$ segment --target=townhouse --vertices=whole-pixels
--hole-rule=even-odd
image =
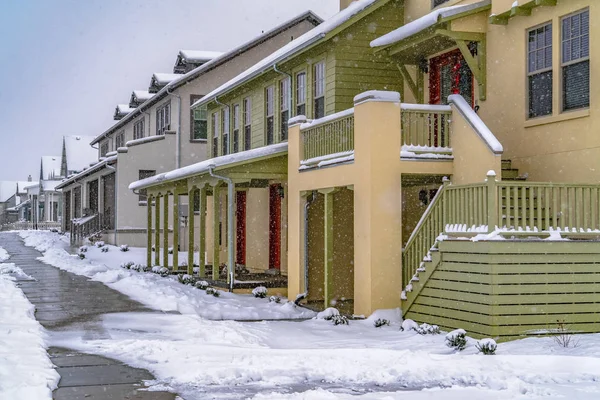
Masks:
[[[103,240],[113,244],[146,245],[146,196],[144,190],[133,193],[127,189],[131,182],[170,170],[186,166],[205,159],[208,134],[206,112],[202,109],[191,111],[189,106],[218,86],[321,22],[319,17],[310,12],[306,12],[264,33],[239,47],[222,54],[217,52],[183,50],[178,53],[173,73],[156,73],[152,75],[148,90],[133,90],[129,105],[117,105],[114,116],[117,123],[90,142],[98,148],[98,162],[83,171],[62,182],[58,187],[64,194],[65,230],[72,230],[72,239],[79,240],[93,234],[102,234]],[[168,224],[162,227],[164,234],[169,237],[180,235],[180,230],[184,230],[189,213],[187,198],[181,197],[175,205],[171,204],[168,209],[177,211],[177,216]],[[180,243],[181,250],[186,249],[186,243]]]

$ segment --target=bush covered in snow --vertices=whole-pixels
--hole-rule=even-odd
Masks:
[[[125,252],[129,251],[129,246],[126,244],[124,244],[120,246],[120,251]]]
[[[262,286],[257,286],[259,287],[254,288],[252,292],[253,296],[257,298],[266,298],[268,292],[266,287]]]
[[[168,254],[172,254],[174,253],[174,249],[173,247],[169,247],[168,250]]]
[[[439,334],[440,330],[438,326],[436,325],[430,325],[426,323],[422,323],[416,330],[416,332],[422,335],[433,334]]]
[[[445,338],[445,342],[448,347],[453,348],[459,351],[465,350],[467,344],[466,335],[466,331],[462,329],[457,329],[452,331],[447,334]]]
[[[479,340],[476,345],[477,350],[482,353],[486,355],[494,355],[496,351],[497,347],[497,344],[493,339],[489,338],[484,338],[486,339]]]
[[[152,271],[152,267],[147,265],[143,265],[142,270],[144,272],[150,272]]]
[[[105,246],[105,242],[103,241],[98,241],[95,243],[96,247],[101,248]]]
[[[213,295],[214,297],[218,297],[220,296],[220,292],[218,290],[214,288],[208,287],[206,290],[206,294],[209,295]]]
[[[105,246],[101,248],[101,252],[105,253],[109,251],[109,247]]]
[[[206,290],[210,287],[209,286],[208,282],[202,280],[195,283],[195,287],[202,290]]]
[[[130,269],[139,272],[145,272],[146,268],[144,265],[140,264],[136,264],[132,266],[131,265]]]
[[[136,264],[132,261],[131,261],[121,264],[121,268],[128,269],[130,269]]]
[[[179,282],[183,284],[190,285],[194,285],[195,281],[195,279],[193,276],[186,274],[179,274],[178,277]]]
[[[377,328],[384,326],[388,326],[390,325],[390,321],[386,319],[378,318],[380,319],[375,320],[374,322],[374,326]]]
[[[278,296],[272,296],[269,298],[269,302],[277,303],[277,304],[281,303],[281,298]]]
[[[419,325],[413,320],[411,319],[407,319],[403,321],[400,329],[401,331],[405,331],[407,332],[412,330],[416,331],[419,329]]]
[[[159,270],[158,274],[162,277],[166,277],[169,276],[170,272],[168,268],[164,267],[161,267]]]
[[[332,321],[335,326],[340,325],[349,325],[348,318],[342,315],[336,315],[332,317]]]
[[[332,320],[335,316],[339,316],[340,314],[338,310],[336,308],[330,307],[321,312],[318,313],[316,317],[317,319]]]
[[[88,247],[84,245],[83,247],[82,245],[79,249],[79,253],[86,253],[88,249]]]
[[[78,254],[78,256],[80,259],[84,259],[86,258],[85,253],[81,252]]]

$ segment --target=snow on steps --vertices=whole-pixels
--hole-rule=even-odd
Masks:
[[[441,255],[437,247],[439,241],[436,241],[433,246],[425,257],[410,282],[407,283],[401,295],[401,306],[403,315],[406,315],[410,308],[433,273],[437,268],[441,261]]]

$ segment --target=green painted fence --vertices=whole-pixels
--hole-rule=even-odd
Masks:
[[[307,128],[301,130],[301,160],[304,161],[326,156],[350,151],[354,150],[354,117],[353,108],[312,122]]]

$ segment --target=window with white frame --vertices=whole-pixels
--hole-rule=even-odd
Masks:
[[[318,119],[325,116],[325,62],[320,62],[314,65],[314,110],[313,108],[314,119]]]
[[[239,144],[240,138],[240,105],[236,103],[233,107],[233,153],[235,153],[239,152],[240,148]]]
[[[222,143],[222,155],[229,154],[229,141],[230,119],[230,110],[228,105],[222,109],[221,116],[222,116],[221,121]]]
[[[251,150],[251,138],[252,140],[251,134],[252,112],[252,104],[251,99],[252,98],[248,97],[244,99],[243,104],[244,110],[243,108],[244,118],[244,150]]]
[[[290,78],[286,78],[280,81],[280,141],[284,141],[287,140],[288,122],[290,115],[290,109],[291,97],[290,99],[291,82]]]
[[[218,152],[219,130],[219,113],[217,112],[213,112],[211,118],[211,126],[213,134],[212,156],[214,157],[218,156]]]
[[[207,105],[202,105],[192,110],[192,140],[206,140],[208,127],[207,126]]]
[[[552,114],[553,81],[552,76],[552,23],[547,24],[528,31],[528,103],[529,107],[528,114],[529,118],[533,118]]]
[[[156,134],[159,135],[164,135],[167,130],[170,130],[171,115],[171,111],[170,102],[168,102],[157,109],[156,114],[157,123]]]
[[[109,144],[108,140],[106,140],[100,144],[100,156],[105,158],[109,150]]]
[[[589,10],[582,11],[563,17],[561,23],[562,27],[561,54],[562,80],[562,107],[564,111],[589,107],[590,101],[590,75],[589,52]]]
[[[124,131],[120,131],[115,137],[115,149],[117,149],[121,148],[125,146],[125,133]]]
[[[306,72],[301,72],[296,75],[296,115],[306,115]]]
[[[133,128],[133,136],[134,140],[143,138],[145,134],[144,130],[145,128],[145,122],[144,118],[141,118],[141,119],[135,122]]]
[[[266,126],[266,141],[267,145],[274,144],[274,86],[272,85],[265,88],[265,94]]]

